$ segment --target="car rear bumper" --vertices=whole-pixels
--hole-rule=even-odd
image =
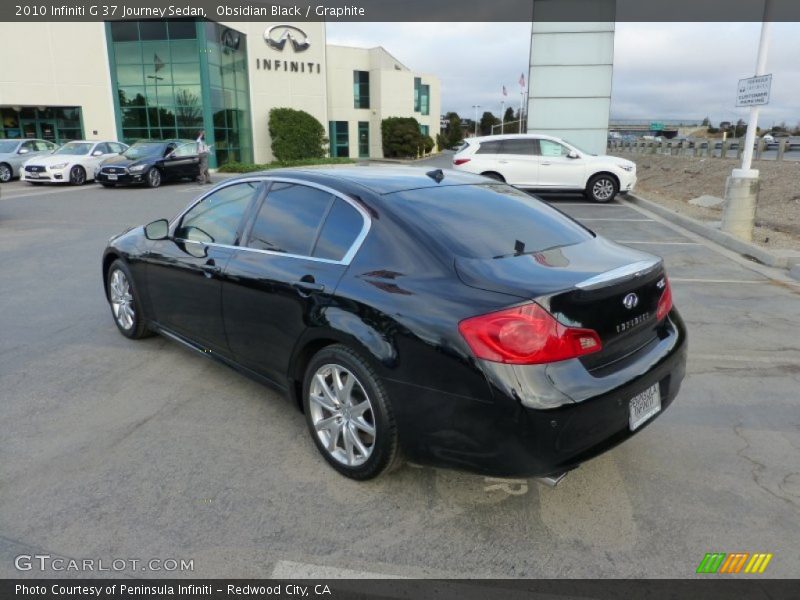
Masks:
[[[452,467],[487,475],[507,477],[526,477],[552,475],[569,470],[617,445],[646,428],[669,407],[677,395],[685,373],[687,342],[685,329],[677,311],[670,315],[671,332],[638,363],[639,374],[634,375],[630,366],[611,379],[589,376],[569,387],[543,365],[529,367],[529,381],[508,381],[511,371],[504,371],[505,382],[489,377],[495,399],[493,403],[388,382],[393,404],[399,407],[397,419],[403,451],[412,462],[437,466]],[[656,384],[660,387],[661,411],[634,431],[629,430],[630,399]],[[531,383],[536,377],[533,372],[541,374],[541,382],[548,382],[551,399],[562,397],[563,404],[553,408],[533,408],[518,395],[519,386]]]

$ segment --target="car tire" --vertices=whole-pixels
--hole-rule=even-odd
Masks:
[[[107,299],[116,325],[122,335],[131,339],[140,339],[154,334],[147,328],[143,313],[140,297],[128,265],[119,258],[112,262],[107,271],[106,284]]]
[[[13,177],[13,171],[10,165],[6,163],[0,163],[0,183],[6,183],[10,181]]]
[[[145,179],[147,186],[151,188],[156,188],[160,186],[162,181],[162,175],[159,169],[153,166],[146,174]]]
[[[616,179],[611,175],[602,173],[592,177],[588,182],[585,193],[588,198],[598,203],[607,203],[612,201],[619,191],[619,184]]]
[[[72,167],[70,171],[69,180],[70,185],[80,186],[86,184],[86,172],[84,168],[78,165]]]
[[[341,474],[356,480],[368,480],[395,469],[402,463],[396,425],[389,397],[377,373],[357,352],[344,345],[337,344],[323,348],[314,356],[307,367],[303,384],[303,406],[309,431],[319,451],[328,463]]]
[[[504,177],[500,174],[496,172],[485,172],[480,174],[485,177],[486,177],[505,183],[506,181]]]

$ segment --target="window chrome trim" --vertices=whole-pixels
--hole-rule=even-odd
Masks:
[[[363,223],[361,230],[341,260],[336,260],[247,247],[203,242],[195,240],[175,239],[182,242],[195,243],[207,246],[232,249],[283,257],[301,259],[330,264],[349,265],[362,245],[372,226],[372,219],[366,210],[340,191],[334,189],[324,185],[295,178],[279,176],[275,177],[265,176],[240,178],[222,183],[205,193],[193,202],[169,223],[170,236],[174,236],[178,224],[189,211],[209,196],[226,187],[243,183],[287,183],[311,187],[323,191],[341,199],[357,210],[362,217]]]
[[[591,290],[603,287],[611,283],[635,278],[660,266],[663,261],[659,258],[654,258],[636,262],[613,269],[587,279],[576,284],[575,287],[582,290]]]

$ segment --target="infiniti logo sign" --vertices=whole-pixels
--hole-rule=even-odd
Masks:
[[[264,34],[265,42],[271,47],[279,51],[283,50],[287,40],[291,41],[292,47],[295,52],[302,52],[306,50],[310,47],[310,43],[307,34],[302,30],[294,26],[288,25],[277,25],[267,29]]]
[[[623,299],[623,304],[627,309],[631,310],[637,306],[639,302],[639,299],[636,293],[628,293]]]

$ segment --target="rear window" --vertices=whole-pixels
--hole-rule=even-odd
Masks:
[[[592,238],[592,233],[551,207],[521,191],[504,184],[449,186],[411,190],[395,194],[402,216],[421,227],[435,240],[441,243],[456,256],[484,259],[512,255],[519,249],[527,253],[576,244]]]

